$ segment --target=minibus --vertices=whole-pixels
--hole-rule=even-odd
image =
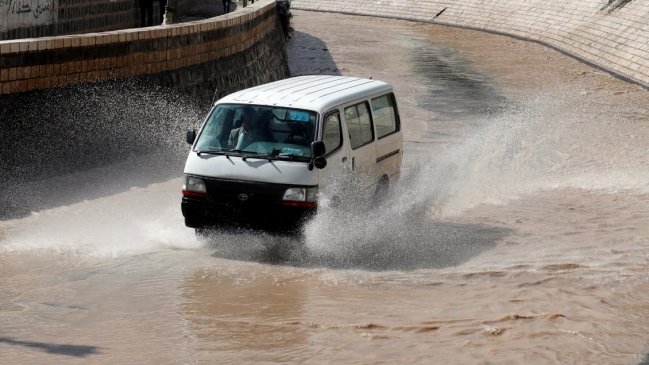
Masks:
[[[232,226],[256,227],[273,230],[296,230],[317,212],[319,206],[343,202],[356,204],[379,199],[399,177],[403,152],[401,127],[396,99],[392,87],[386,82],[355,77],[318,75],[293,77],[235,92],[216,101],[198,132],[194,130],[187,131],[187,142],[192,145],[185,165],[181,207],[186,226],[199,229]]]

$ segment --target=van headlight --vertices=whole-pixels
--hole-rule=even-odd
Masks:
[[[196,197],[206,197],[207,195],[205,182],[201,179],[196,177],[190,176],[186,176],[182,191],[183,196]]]
[[[286,190],[283,196],[282,200],[284,205],[306,207],[317,207],[317,199],[318,187],[311,187],[309,188],[290,188]]]

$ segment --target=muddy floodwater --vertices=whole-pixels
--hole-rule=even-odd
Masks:
[[[180,158],[152,162],[146,156],[65,176],[21,184],[5,190],[35,207],[31,215],[0,221],[0,364],[649,364],[649,92],[539,45],[492,34],[396,20],[294,11],[295,34],[288,51],[293,74],[335,74],[371,77],[393,83],[399,103],[405,142],[402,177],[384,206],[368,212],[322,210],[306,228],[302,247],[289,239],[251,233],[219,233],[202,242],[183,225],[179,204],[184,146],[175,152]],[[46,210],[37,208],[40,200],[48,202]]]

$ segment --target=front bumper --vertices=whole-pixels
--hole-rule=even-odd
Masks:
[[[183,196],[181,206],[186,226],[194,228],[225,227],[242,227],[272,231],[294,231],[300,229],[305,222],[316,213],[317,207],[288,206],[283,203],[282,198],[286,189],[301,186],[243,181],[201,178],[205,183],[208,197],[201,197]]]

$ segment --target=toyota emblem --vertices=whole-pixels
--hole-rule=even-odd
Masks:
[[[249,197],[247,194],[243,193],[242,193],[237,196],[238,200],[242,201],[246,201],[250,198]]]

